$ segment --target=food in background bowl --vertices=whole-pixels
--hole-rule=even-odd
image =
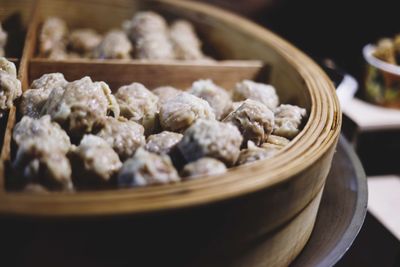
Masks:
[[[379,40],[375,46],[370,44],[364,47],[363,51],[363,55],[367,65],[365,80],[365,95],[368,100],[376,104],[388,107],[396,108],[400,108],[400,35],[397,35],[394,39],[386,38]]]
[[[381,60],[391,64],[398,65],[400,64],[400,35],[396,35],[394,39],[386,38],[380,39],[377,44],[373,56]]]

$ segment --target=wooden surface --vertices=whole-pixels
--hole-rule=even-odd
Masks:
[[[129,266],[140,263],[148,256],[148,262],[140,266],[148,266],[160,264],[164,266],[192,266],[184,262],[193,262],[193,257],[203,256],[206,246],[202,237],[207,231],[220,232],[213,227],[219,227],[218,218],[225,217],[216,209],[212,220],[204,219],[204,209],[200,208],[190,216],[183,219],[184,225],[176,236],[173,227],[179,223],[178,216],[165,220],[161,219],[163,215],[156,215],[148,226],[154,230],[150,235],[138,234],[148,222],[144,217],[120,217],[86,220],[23,220],[9,217],[0,219],[0,248],[3,253],[2,262],[8,266],[60,266]],[[339,260],[351,245],[363,222],[366,211],[367,191],[365,175],[358,160],[345,141],[341,139],[333,160],[333,164],[326,183],[314,229],[308,243],[291,266],[327,267],[332,266]],[[234,263],[233,266],[241,266],[240,258],[252,256],[252,263],[243,266],[272,266],[263,264],[263,258],[271,252],[265,246],[264,237],[248,246],[240,248],[240,253],[233,253],[221,258]],[[309,234],[310,228],[300,227],[294,236]],[[134,240],[142,240],[142,247],[135,245]],[[179,211],[176,215],[190,214],[190,211]],[[159,237],[153,244],[151,238]],[[287,246],[294,246],[292,242],[288,241]],[[232,222],[226,218],[227,223]],[[280,231],[288,229],[284,227]]]
[[[87,220],[93,223],[94,217],[107,217],[130,214],[134,219],[132,241],[128,249],[135,252],[135,248],[150,252],[157,251],[167,258],[175,261],[172,254],[163,254],[163,250],[175,237],[175,233],[182,235],[181,244],[193,243],[207,249],[205,253],[219,258],[223,255],[231,255],[241,248],[246,247],[263,237],[269,237],[263,242],[268,250],[277,251],[264,261],[276,265],[285,265],[296,256],[306,241],[312,228],[322,189],[329,171],[341,124],[340,108],[332,85],[321,69],[302,53],[285,41],[268,31],[244,19],[218,9],[197,2],[165,0],[146,2],[151,7],[175,17],[184,17],[194,22],[201,33],[206,34],[205,40],[216,49],[215,53],[221,58],[236,60],[234,69],[223,64],[209,67],[167,62],[163,64],[152,63],[148,64],[133,62],[123,63],[111,62],[107,63],[91,62],[80,64],[82,73],[98,69],[94,75],[107,82],[128,81],[127,72],[132,71],[132,82],[138,79],[146,84],[155,84],[156,77],[147,73],[150,69],[172,83],[186,85],[191,78],[198,78],[199,73],[223,81],[217,74],[228,76],[230,85],[246,77],[269,82],[277,87],[281,102],[296,104],[306,108],[309,115],[308,121],[303,130],[283,151],[271,159],[229,170],[226,174],[175,184],[142,188],[65,193],[33,194],[9,191],[5,189],[6,170],[11,158],[11,136],[16,117],[15,110],[11,110],[2,151],[0,205],[0,213],[6,216],[16,216],[58,220]],[[28,31],[19,73],[25,91],[33,77],[50,68],[57,68],[61,66],[75,78],[80,74],[72,71],[77,62],[47,62],[34,59],[37,29],[43,14],[64,11],[58,3],[66,1],[41,1],[33,13],[33,19]],[[69,1],[65,13],[69,16],[77,16],[82,23],[95,23],[92,17],[81,14],[101,14],[106,11],[115,15],[124,14],[137,6],[130,1],[119,0],[116,5],[106,4],[103,0],[97,1],[86,0],[82,1]],[[188,260],[201,251],[187,249],[182,253],[188,253],[181,261]],[[99,27],[111,26],[118,19],[114,17],[100,22]],[[257,255],[243,255],[242,265],[253,262]],[[180,75],[168,75],[172,69],[181,70]],[[251,65],[248,60],[262,60],[262,64]],[[195,225],[204,231],[192,233]],[[150,254],[144,254],[143,259],[149,260]],[[42,14],[41,6],[49,7]],[[268,65],[267,73],[260,69]],[[293,246],[286,246],[289,239]],[[237,63],[247,61],[246,66]],[[100,69],[105,75],[99,75]]]

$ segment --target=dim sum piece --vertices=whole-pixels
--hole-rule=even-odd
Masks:
[[[268,146],[258,147],[251,141],[249,141],[247,145],[247,148],[240,151],[240,154],[237,163],[237,165],[241,165],[251,163],[260,160],[269,158],[275,155],[279,150],[278,148],[272,146],[272,147]]]
[[[269,109],[273,110],[277,107],[279,103],[279,99],[275,89],[273,86],[248,80],[244,80],[244,81],[237,83],[233,91],[233,101],[242,101],[248,99],[258,101],[266,105]]]
[[[58,122],[73,136],[79,137],[86,133],[90,133],[101,129],[105,123],[105,119],[109,112],[113,113],[114,117],[119,118],[119,107],[107,84],[103,82],[94,82],[88,77],[83,77],[85,78],[68,83],[63,90],[59,89],[55,91],[53,90],[43,109],[47,113],[51,116],[53,120]]]
[[[70,163],[63,150],[59,150],[60,146],[57,144],[56,139],[47,139],[42,137],[38,138],[28,139],[21,143],[21,144],[18,148],[15,161],[13,163],[13,168],[23,176],[25,182],[28,183],[32,182],[41,184],[47,188],[55,190],[71,190],[73,187],[71,179],[71,168]]]
[[[170,35],[173,45],[177,59],[188,60],[196,60],[205,58],[201,50],[201,42],[196,34],[193,26],[190,22],[183,20],[177,20],[171,25],[170,30]]]
[[[301,124],[303,119],[306,115],[306,110],[297,106],[293,105],[286,104],[282,104],[276,109],[275,114],[275,123],[273,133],[276,135],[291,139],[293,138],[299,133]]]
[[[271,154],[274,155],[280,150],[284,148],[290,141],[287,139],[286,138],[274,135],[270,135],[267,141],[261,145],[261,149],[262,148],[266,150]]]
[[[284,147],[279,145],[278,145],[266,142],[267,143],[262,144],[261,147],[262,148],[274,154],[275,154]]]
[[[38,89],[30,89],[26,90],[22,96],[21,102],[19,106],[20,113],[24,116],[28,116],[34,118],[40,118],[42,109],[48,99],[51,92],[51,89],[47,89],[42,88]]]
[[[11,77],[16,78],[17,78],[17,72],[16,67],[14,63],[8,60],[4,57],[0,57],[0,72],[4,72],[10,75]]]
[[[122,165],[117,153],[113,149],[103,138],[92,135],[84,135],[78,147],[72,150],[70,154],[74,175],[75,183],[80,186],[87,186],[89,185],[100,186],[109,184],[113,175],[117,174]]]
[[[215,116],[214,112],[208,103],[204,100],[186,92],[182,92],[182,93],[171,99],[161,104],[160,113],[160,123],[163,129],[169,131],[182,132],[185,130],[197,120],[201,118],[206,119],[215,120]]]
[[[97,135],[107,141],[108,144],[116,151],[122,161],[134,155],[135,151],[141,146],[145,145],[144,129],[143,126],[133,121],[131,121],[121,118],[119,120],[112,117],[107,117],[104,128],[100,131]]]
[[[102,36],[92,29],[84,28],[80,29],[73,30],[69,36],[69,47],[74,51],[78,53],[85,54],[89,53],[90,52],[99,45],[102,40]]]
[[[147,151],[140,147],[136,152],[134,156],[126,161],[123,165],[119,173],[118,178],[118,184],[121,186],[145,186],[152,185],[163,184],[180,181],[180,178],[176,170],[172,164],[170,159],[168,155],[159,155]]]
[[[27,141],[32,139],[36,139],[44,141],[49,140],[53,140],[54,145],[56,150],[63,151],[61,152],[67,153],[71,145],[70,140],[68,136],[64,130],[56,123],[51,121],[50,116],[46,115],[39,119],[35,119],[27,116],[25,116],[15,125],[13,133],[13,139],[18,146]]]
[[[190,93],[202,99],[206,100],[213,109],[217,120],[221,120],[227,115],[230,108],[231,108],[232,102],[230,97],[228,93],[222,88],[216,85],[210,80],[199,80],[194,82],[189,92]]]
[[[173,98],[174,98],[181,93],[182,93],[182,91],[171,86],[160,86],[162,87],[158,87],[153,90],[152,89],[152,93],[159,97],[159,104],[161,104]]]
[[[35,89],[41,89],[39,88],[48,89],[52,89],[55,87],[64,86],[68,83],[65,79],[64,75],[61,73],[48,73],[50,74],[45,74],[40,77],[32,82],[30,88]]]
[[[52,60],[65,60],[69,58],[69,55],[66,49],[65,43],[60,43],[56,45],[55,45],[49,53],[48,52],[47,58],[51,59]]]
[[[48,74],[45,74],[38,79],[34,80],[31,85],[31,89],[26,90],[23,95],[20,105],[20,112],[23,116],[25,115],[29,116],[33,118],[39,118],[42,110],[51,93],[54,88],[59,87],[63,88],[68,82],[64,78],[63,74],[59,73],[52,73]]]
[[[151,59],[155,60],[164,59],[174,59],[175,55],[171,41],[169,37],[168,27],[166,22],[163,17],[153,12],[145,11],[147,12],[137,12],[133,18],[129,21],[124,21],[123,28],[135,46],[135,57],[139,59]]]
[[[120,107],[121,115],[125,117],[143,125],[144,126],[146,135],[153,133],[158,123],[158,97],[151,92],[143,85],[139,83],[132,83],[132,84],[123,86],[119,88],[115,94],[115,96]]]
[[[274,125],[274,113],[265,105],[260,102],[248,99],[236,110],[230,113],[223,121],[226,122],[230,122],[238,127],[243,136],[243,140],[245,144],[249,141],[253,141],[256,145],[260,145],[267,140],[273,129]]]
[[[61,100],[63,96],[65,89],[64,87],[54,87],[50,92],[50,93],[47,100],[44,105],[41,112],[41,116],[46,115],[44,114],[49,114],[50,111],[52,111],[56,110],[58,104]]]
[[[21,173],[26,182],[37,182],[51,189],[63,189],[68,190],[72,188],[71,179],[71,168],[68,160],[65,154],[70,150],[71,144],[68,135],[64,132],[58,124],[50,121],[50,116],[45,116],[39,119],[35,119],[25,116],[14,126],[13,139],[18,147],[16,158],[13,165],[16,170]]]
[[[290,141],[287,139],[286,138],[274,135],[270,135],[267,141],[261,145],[261,149],[262,148],[267,151],[270,155],[274,155],[280,150],[284,148]]]
[[[39,139],[33,139],[25,142],[20,146],[18,148],[16,158],[12,166],[21,173],[26,182],[32,182],[39,183],[50,189],[59,190],[71,190],[73,187],[71,179],[71,166],[65,154],[54,149],[53,142],[43,141]]]
[[[196,161],[190,163],[184,166],[183,170],[181,172],[181,176],[185,178],[182,179],[186,180],[195,179],[199,177],[209,175],[209,176],[214,175],[216,175],[224,173],[227,171],[225,164],[218,160],[211,158],[204,157]]]
[[[228,111],[227,115],[228,115],[232,112],[238,109],[244,102],[245,101],[236,101],[232,102],[232,103]]]
[[[243,139],[237,127],[229,123],[225,123],[214,120],[209,120],[199,119],[185,131],[182,140],[177,144],[177,148],[182,156],[185,162],[192,162],[204,157],[209,157],[217,159],[223,162],[228,166],[234,165],[239,155],[241,146]]]
[[[117,30],[112,30],[105,35],[103,39],[98,46],[94,49],[93,56],[94,58],[105,59],[130,59],[130,54],[132,50],[132,45],[124,32]]]
[[[0,118],[4,111],[8,110],[13,106],[15,98],[16,100],[22,93],[21,86],[21,82],[16,78],[15,69],[15,65],[4,58],[0,57]]]
[[[158,134],[150,135],[147,139],[147,143],[145,147],[146,150],[157,154],[168,154],[175,145],[182,139],[183,135],[182,134],[166,131],[164,131]]]
[[[51,54],[53,50],[60,51],[60,49],[65,51],[65,47],[66,38],[68,33],[68,29],[65,21],[59,18],[55,17],[48,17],[44,22],[41,29],[39,36],[39,52],[41,56],[47,57]],[[55,58],[56,53],[53,53],[51,58]],[[64,49],[61,49],[62,46]]]
[[[141,11],[143,12],[138,12],[134,15],[132,19],[124,22],[122,26],[123,28],[131,39],[134,40],[140,39],[142,37],[151,34],[155,32],[167,32],[168,26],[164,18],[158,14],[154,12],[150,11]]]
[[[268,138],[266,143],[272,144],[283,147],[289,144],[290,140],[284,137],[279,136],[271,134]]]

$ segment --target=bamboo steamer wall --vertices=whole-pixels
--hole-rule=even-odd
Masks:
[[[43,195],[9,191],[5,187],[7,179],[12,179],[7,171],[11,158],[11,133],[16,120],[15,109],[11,110],[1,156],[0,173],[0,213],[6,215],[50,219],[57,222],[74,218],[71,224],[79,222],[113,216],[119,218],[124,215],[129,215],[126,236],[132,238],[130,245],[135,252],[135,263],[149,265],[165,264],[179,266],[287,266],[303,248],[312,230],[326,177],[328,173],[340,130],[341,116],[333,86],[316,64],[295,48],[269,31],[227,12],[197,2],[168,0],[144,2],[121,0],[111,2],[103,0],[65,1],[39,1],[30,22],[19,74],[25,91],[30,82],[45,73],[57,71],[64,73],[69,80],[77,79],[89,74],[94,80],[103,80],[109,83],[114,90],[121,85],[136,81],[142,82],[151,88],[167,84],[185,88],[193,81],[200,78],[211,78],[229,90],[236,82],[246,78],[271,83],[277,88],[281,102],[297,104],[306,108],[309,115],[308,121],[301,133],[276,157],[250,165],[231,169],[226,174],[172,185],[145,188],[79,192],[68,194],[55,192]],[[136,9],[156,9],[171,18],[182,17],[191,20],[216,56],[223,60],[216,63],[206,63],[167,61],[158,62],[81,60],[67,61],[55,61],[35,58],[37,31],[42,19],[51,15],[63,16],[70,27],[92,27],[103,32],[114,27],[118,27],[124,19],[130,18]],[[113,245],[117,241],[115,236],[107,236]],[[166,256],[153,258],[150,252]],[[172,239],[175,246],[167,246]],[[182,255],[176,255],[177,251],[182,251]]]

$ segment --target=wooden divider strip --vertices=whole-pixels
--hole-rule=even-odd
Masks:
[[[260,61],[227,61],[206,63],[192,62],[165,61],[155,62],[145,62],[136,60],[124,61],[81,60],[67,61],[53,61],[46,59],[32,59],[30,63],[29,73],[30,81],[38,78],[45,73],[59,72],[63,73],[67,80],[74,80],[82,78],[84,76],[89,76],[94,80],[107,82],[111,88],[116,89],[121,86],[136,82],[142,83],[149,88],[168,85],[175,86],[182,89],[188,88],[195,80],[202,79],[211,79],[217,84],[228,89],[233,87],[235,83],[244,79],[254,79],[266,82],[268,78],[268,68]]]
[[[23,91],[27,90],[28,84],[28,63],[30,59],[34,54],[35,40],[34,36],[37,30],[37,15],[38,13],[37,2],[35,2],[28,22],[28,28],[24,43],[24,46],[21,59],[19,61],[18,78],[21,82]],[[7,164],[10,164],[11,156],[11,149],[12,133],[16,118],[16,106],[10,109],[7,122],[4,138],[3,145],[1,149],[0,158],[0,194],[5,192],[5,184]]]

